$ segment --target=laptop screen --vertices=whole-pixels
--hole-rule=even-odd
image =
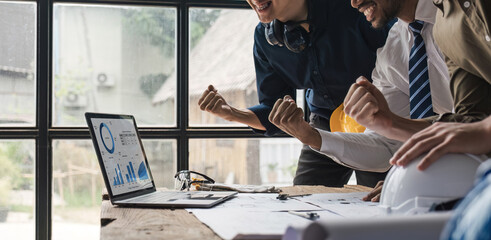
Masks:
[[[134,122],[134,118],[99,118],[90,118],[93,136],[96,140],[103,165],[102,171],[105,171],[105,175],[110,186],[112,193],[114,196],[153,187],[153,182],[146,161],[142,146]]]

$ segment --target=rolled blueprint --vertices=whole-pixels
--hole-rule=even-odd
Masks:
[[[443,228],[452,215],[452,212],[443,212],[441,213],[432,213],[419,215],[403,216],[386,216],[374,218],[357,219],[351,218],[323,220],[314,222],[305,227],[292,226],[288,227],[282,239],[285,240],[315,240],[364,239],[362,240],[381,239],[414,240],[415,239],[421,240],[428,239],[438,239]]]

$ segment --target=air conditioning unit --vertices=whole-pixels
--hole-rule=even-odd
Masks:
[[[63,106],[66,108],[79,108],[86,107],[88,103],[88,99],[87,98],[84,94],[80,94],[73,92],[68,92],[68,94],[67,95],[63,97]]]
[[[96,74],[94,80],[96,84],[96,86],[101,87],[113,87],[115,84],[115,79],[113,75],[102,72],[101,72],[97,74]]]

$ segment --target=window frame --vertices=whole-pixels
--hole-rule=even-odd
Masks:
[[[87,127],[53,127],[53,97],[52,93],[53,81],[53,13],[54,5],[60,3],[89,4],[96,5],[141,6],[172,7],[176,8],[176,55],[177,87],[176,106],[181,106],[176,109],[176,127],[139,127],[140,134],[143,139],[173,139],[177,141],[177,166],[178,170],[188,169],[189,147],[189,139],[205,138],[209,139],[226,138],[263,138],[264,136],[253,133],[248,127],[227,126],[221,127],[189,127],[189,120],[188,65],[189,55],[189,9],[197,7],[207,8],[238,9],[251,9],[246,0],[100,0],[67,0],[63,1],[51,0],[9,0],[9,2],[32,2],[37,4],[36,9],[36,100],[35,126],[18,127],[14,126],[0,127],[0,139],[34,139],[36,147],[35,174],[35,238],[39,240],[51,240],[52,218],[52,208],[53,157],[52,140],[75,139],[90,139],[90,135]],[[285,133],[277,137],[289,137]]]

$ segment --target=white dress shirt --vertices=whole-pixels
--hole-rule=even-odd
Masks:
[[[399,20],[390,30],[385,46],[378,49],[376,65],[372,75],[373,83],[384,95],[392,112],[406,118],[410,118],[409,87],[409,78],[408,73],[410,52],[413,45],[414,37],[409,27],[409,23]],[[389,160],[403,143],[386,138],[368,129],[363,133],[333,133],[317,129],[321,135],[322,141],[320,152],[329,156],[342,165],[358,170],[381,172],[387,171],[390,167]],[[425,43],[428,60],[428,70],[433,108],[435,113],[440,114],[453,111],[453,101],[450,91],[448,70],[441,52],[433,39],[433,29],[437,9],[431,0],[419,0],[416,11],[415,19],[425,21],[421,34]]]

